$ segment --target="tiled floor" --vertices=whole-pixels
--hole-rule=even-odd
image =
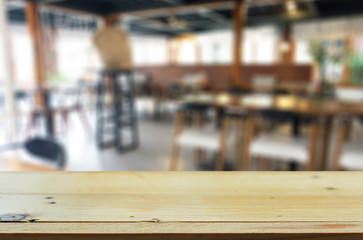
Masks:
[[[60,140],[64,145],[67,151],[68,159],[66,170],[71,171],[161,171],[168,170],[170,152],[171,148],[171,142],[173,134],[173,122],[159,122],[152,120],[139,120],[140,142],[140,147],[134,151],[124,153],[120,153],[114,149],[100,150],[96,147],[94,128],[94,123],[89,131],[84,129],[77,116],[72,116],[70,127],[66,133],[61,134]],[[200,170],[194,162],[192,149],[182,149],[180,156],[179,167],[180,170]],[[356,124],[354,133],[355,137],[363,138],[363,133],[361,125],[357,123]],[[230,149],[228,158],[231,162],[232,158],[233,150]],[[213,154],[210,154],[208,159],[212,159]],[[0,163],[1,170],[3,163]]]
[[[139,149],[124,153],[120,153],[113,148],[104,150],[99,150],[96,145],[94,131],[85,131],[83,127],[75,124],[71,131],[64,136],[62,141],[67,149],[68,159],[66,170],[75,171],[159,171],[168,170],[170,152],[171,148],[171,142],[173,134],[173,124],[170,122],[164,122],[162,123],[150,120],[139,120],[140,144]],[[191,151],[182,151],[180,165],[180,169],[187,170],[195,170],[195,165],[193,164]]]

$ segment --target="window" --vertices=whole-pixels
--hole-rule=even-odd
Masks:
[[[152,65],[163,65],[167,64],[168,60],[168,44],[167,39],[163,37],[143,36],[131,36],[130,40],[132,49],[132,55],[133,61],[135,66]]]
[[[295,62],[298,64],[308,64],[312,63],[312,60],[310,54],[309,56],[308,47],[308,41],[302,40],[298,40],[300,41],[295,41],[295,46],[296,50],[295,55]]]
[[[21,85],[22,86],[26,85],[30,85],[35,82],[34,75],[34,58],[32,46],[32,41],[25,26],[12,26],[9,28],[11,36],[11,51],[13,63],[15,81],[17,85]]]
[[[216,31],[200,34],[197,37],[197,41],[200,47],[201,53],[201,64],[213,64],[217,63],[224,64],[230,64],[232,61],[232,33],[229,29],[228,31]]]

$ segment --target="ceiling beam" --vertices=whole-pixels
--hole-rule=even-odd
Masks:
[[[230,20],[225,18],[226,17],[212,10],[205,8],[204,8],[197,12],[204,17],[205,17],[213,21],[223,24],[230,23]]]
[[[171,5],[181,5],[184,3],[180,0],[161,0],[161,1]]]
[[[134,16],[143,17],[165,16],[172,15],[177,13],[181,13],[188,12],[186,13],[195,12],[197,8],[202,7],[207,8],[211,10],[216,9],[232,9],[233,7],[233,1],[222,1],[224,2],[204,3],[190,3],[189,5],[177,6],[166,7],[160,8],[143,10],[131,11],[126,11],[122,13],[127,14],[129,14]]]
[[[283,4],[292,0],[246,0],[246,1],[249,6],[260,5],[270,5]],[[301,2],[312,2],[316,0],[294,0],[292,1]]]

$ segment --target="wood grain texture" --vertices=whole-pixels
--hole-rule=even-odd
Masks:
[[[0,239],[222,239],[363,239],[363,192],[358,190],[363,188],[363,174],[358,172],[299,172],[295,173],[281,172],[126,172],[19,172],[8,173],[3,172],[0,176],[0,215],[11,213],[27,214],[27,219],[21,222],[11,223],[0,222]]]

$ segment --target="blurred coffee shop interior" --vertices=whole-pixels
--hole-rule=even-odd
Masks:
[[[363,71],[363,0],[247,0],[229,1],[207,0],[30,0],[0,0],[0,171],[169,171],[268,171],[363,170]]]

